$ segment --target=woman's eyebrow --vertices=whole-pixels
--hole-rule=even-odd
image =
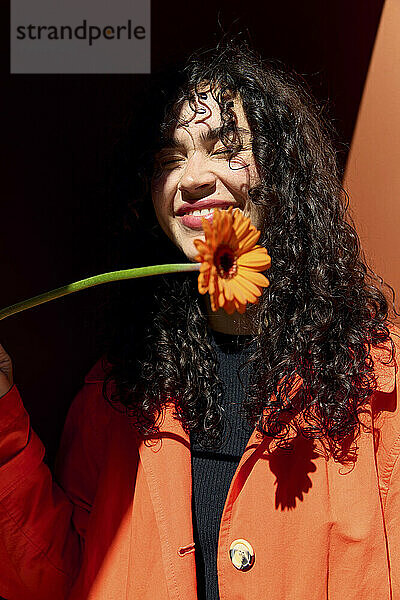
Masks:
[[[162,151],[168,149],[180,148],[184,145],[180,142],[174,138],[172,137],[165,137],[167,138],[162,138],[159,151]]]
[[[221,127],[215,127],[217,128],[212,128],[207,131],[200,134],[200,140],[204,143],[217,140],[218,139],[220,139],[222,129],[224,129]],[[237,127],[236,129],[239,134],[247,134],[251,135],[251,131],[247,129],[241,127]]]
[[[222,127],[215,127],[217,128],[212,128],[207,130],[206,132],[202,132],[199,137],[201,142],[205,143],[206,142],[214,141],[218,139],[219,139],[221,132]]]
[[[200,141],[203,143],[211,142],[220,139],[222,127],[214,127],[216,128],[211,128],[206,131],[201,133],[199,137]],[[182,148],[183,146],[182,142],[179,141],[173,137],[164,137],[161,141],[161,146],[159,151],[162,152],[163,150],[172,149]],[[237,132],[240,134],[245,134],[251,136],[251,131],[245,128],[237,127]]]
[[[200,134],[200,141],[204,143],[209,142],[213,142],[221,138],[222,127],[215,127],[205,132]],[[251,131],[242,127],[237,127],[236,130],[239,134],[246,134],[251,136]]]

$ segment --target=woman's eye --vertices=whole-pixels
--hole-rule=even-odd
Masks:
[[[172,157],[167,159],[161,160],[159,162],[160,167],[168,169],[173,168],[183,162],[184,159],[181,157]]]
[[[222,148],[224,149],[219,149],[214,151],[212,154],[214,156],[222,156],[227,157],[232,156],[233,152],[232,150],[227,148]]]
[[[232,159],[238,155],[243,151],[248,149],[248,148],[241,145],[237,146],[239,147],[223,147],[215,149],[213,153],[212,152],[212,156],[220,156],[220,157]]]

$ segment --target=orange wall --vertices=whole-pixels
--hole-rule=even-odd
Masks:
[[[400,311],[400,210],[400,0],[386,0],[379,27],[348,160],[344,186],[350,196],[350,210],[356,224],[367,259],[372,267],[396,292],[396,309]]]

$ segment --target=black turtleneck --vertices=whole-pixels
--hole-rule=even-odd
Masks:
[[[218,373],[223,385],[223,395],[221,401],[224,414],[224,429],[226,433],[222,444],[218,449],[206,450],[197,443],[195,437],[191,436],[193,497],[193,516],[194,538],[196,550],[196,562],[199,600],[219,600],[217,569],[217,551],[220,522],[228,491],[234,474],[252,432],[252,429],[241,415],[241,407],[246,396],[245,390],[249,380],[249,365],[240,370],[241,385],[238,375],[239,366],[245,363],[251,352],[250,346],[251,336],[228,335],[212,331],[209,338],[218,358]]]

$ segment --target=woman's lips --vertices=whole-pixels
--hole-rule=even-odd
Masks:
[[[189,213],[182,216],[178,217],[183,225],[189,228],[197,230],[202,230],[202,219],[205,218],[212,223],[213,216],[213,212],[210,212],[210,214],[202,216],[195,216]]]
[[[210,222],[212,222],[214,210],[216,208],[223,210],[227,209],[232,205],[229,203],[218,201],[198,201],[195,206],[190,206],[191,211],[185,212],[185,206],[182,206],[178,211],[176,216],[185,227],[196,230],[202,230],[202,219],[205,218]],[[194,210],[198,212],[199,210],[204,211],[204,215],[193,215]],[[234,210],[238,210],[240,208],[235,206]]]
[[[205,199],[199,200],[194,203],[185,203],[176,211],[176,216],[185,227],[196,230],[202,230],[202,218],[205,218],[212,223],[214,209],[227,210],[232,204],[231,202],[213,198],[207,198]],[[195,210],[196,212],[203,211],[204,215],[194,215]]]

